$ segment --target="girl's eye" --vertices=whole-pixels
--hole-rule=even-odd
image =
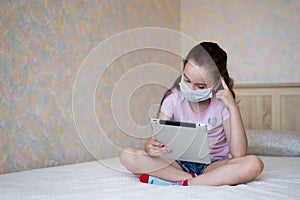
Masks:
[[[206,87],[202,85],[201,85],[196,86],[200,89],[205,89]]]
[[[188,79],[184,79],[185,82],[189,83],[190,81]]]

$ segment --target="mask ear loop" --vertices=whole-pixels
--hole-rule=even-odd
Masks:
[[[185,66],[188,61],[185,59],[183,59],[182,62],[182,69],[183,70],[179,71],[179,75],[181,78],[180,79],[180,83],[182,81],[184,72]]]

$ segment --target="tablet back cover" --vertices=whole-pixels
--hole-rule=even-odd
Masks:
[[[207,133],[207,129],[206,125],[194,123],[181,122],[166,120],[152,119],[151,121],[154,137],[155,135],[156,140],[173,149],[173,152],[170,154],[165,154],[160,157],[175,160],[179,160],[209,164],[211,162],[210,155],[210,150],[208,142]]]

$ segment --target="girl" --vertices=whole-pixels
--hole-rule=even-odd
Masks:
[[[255,179],[263,171],[263,162],[256,156],[250,155],[246,155],[247,145],[247,139],[240,112],[235,100],[235,94],[233,90],[233,81],[229,76],[227,69],[227,53],[215,43],[209,42],[202,42],[191,49],[183,63],[183,73],[175,82],[172,88],[166,92],[161,102],[161,106],[159,114],[160,119],[202,123],[207,123],[209,143],[211,151],[210,155],[212,160],[211,164],[195,163],[177,160],[175,162],[167,159],[160,158],[161,155],[172,152],[172,150],[155,140],[153,135],[146,141],[144,150],[133,147],[125,148],[120,155],[120,161],[126,168],[140,177],[141,182],[163,185],[210,185],[214,186],[225,185],[234,185],[248,182]]]

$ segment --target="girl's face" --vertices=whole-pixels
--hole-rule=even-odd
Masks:
[[[193,90],[206,89],[213,86],[214,82],[213,77],[209,69],[208,71],[206,66],[199,66],[195,64],[194,63],[192,60],[189,60],[186,64],[183,73],[183,79],[189,87]]]

